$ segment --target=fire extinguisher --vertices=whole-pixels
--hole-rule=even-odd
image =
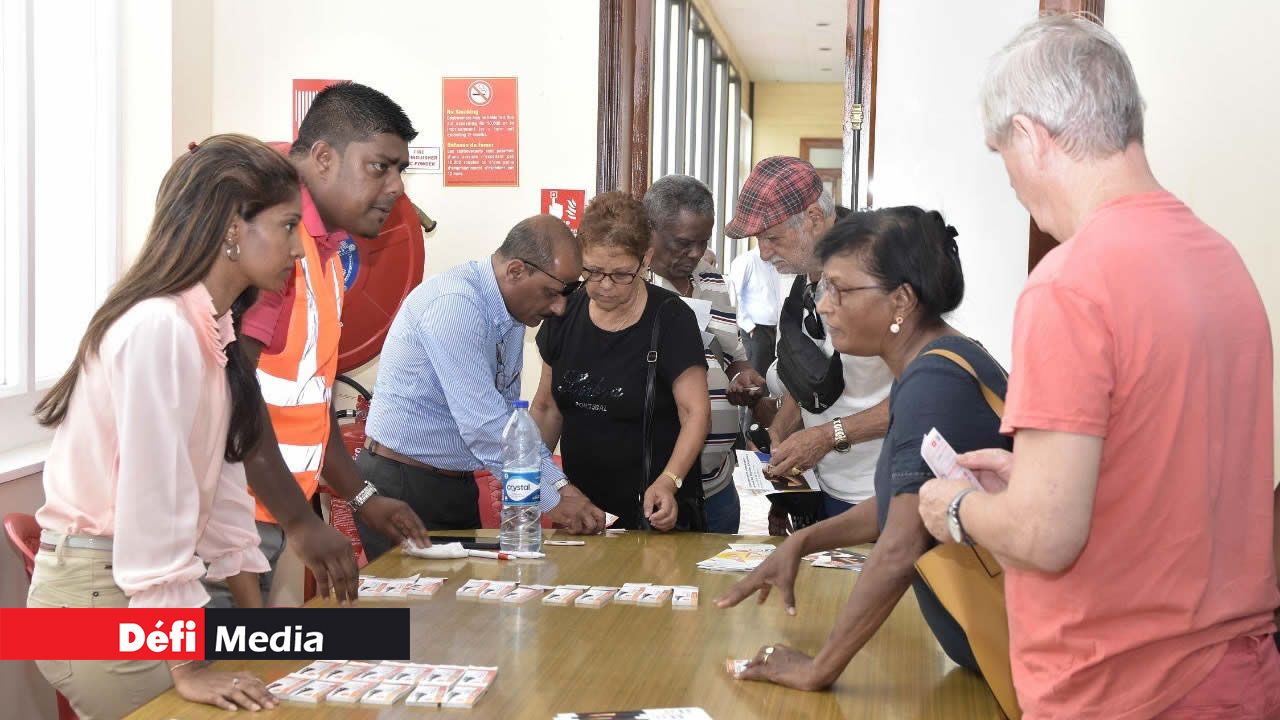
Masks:
[[[340,374],[335,377],[335,384],[344,384],[356,391],[356,407],[352,409],[344,409],[335,413],[335,418],[340,421],[348,419],[352,420],[340,426],[340,433],[346,450],[354,460],[363,449],[366,442],[365,427],[372,395],[364,386],[348,376]]]

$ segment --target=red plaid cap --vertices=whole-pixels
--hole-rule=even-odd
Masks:
[[[819,199],[825,187],[812,164],[795,157],[785,156],[773,156],[760,161],[751,172],[738,197],[733,219],[725,228],[725,234],[732,239],[755,236],[799,213]]]

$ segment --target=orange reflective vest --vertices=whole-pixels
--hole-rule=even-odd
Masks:
[[[344,285],[343,269],[337,252],[324,263],[320,260],[316,242],[303,224],[297,228],[306,256],[297,261],[294,277],[295,291],[285,346],[277,355],[262,354],[259,359],[257,377],[283,458],[308,500],[316,493],[324,455],[330,435],[332,419],[330,405],[331,393],[337,371]],[[259,500],[256,509],[256,519],[267,522],[275,521]]]

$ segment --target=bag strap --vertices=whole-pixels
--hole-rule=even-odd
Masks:
[[[644,512],[643,501],[644,493],[651,479],[652,427],[654,411],[654,400],[658,354],[658,345],[660,336],[662,311],[666,304],[674,300],[679,300],[679,297],[667,297],[657,307],[651,334],[649,349],[646,355],[647,374],[646,378],[642,425],[642,475],[637,497],[639,515],[638,522],[640,529],[649,529]]]
[[[972,365],[962,356],[952,351],[943,349],[934,349],[925,353],[925,355],[936,355],[947,359],[959,366],[975,379],[988,405],[998,418],[1003,418],[1004,410],[1004,399],[983,382]]]

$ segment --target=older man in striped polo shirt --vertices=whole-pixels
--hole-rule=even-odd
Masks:
[[[657,180],[645,194],[644,202],[652,230],[653,282],[690,300],[700,323],[706,317],[703,334],[708,371],[708,383],[712,412],[711,427],[701,455],[701,474],[709,532],[737,533],[740,521],[740,504],[732,478],[735,465],[733,449],[740,427],[738,405],[747,405],[765,394],[766,381],[750,364],[739,335],[731,293],[723,275],[699,262],[704,257],[715,221],[713,196],[704,184],[691,176],[671,175]],[[702,304],[705,314],[696,306]]]

